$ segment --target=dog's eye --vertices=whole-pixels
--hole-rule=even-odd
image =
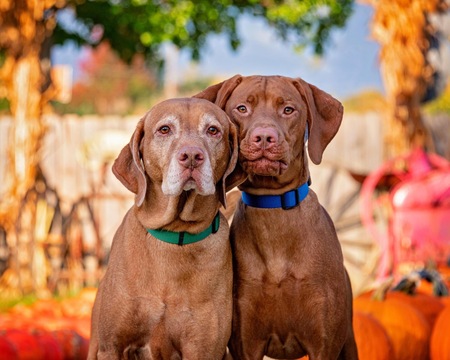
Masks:
[[[284,114],[289,115],[293,113],[294,112],[294,108],[288,106],[284,108]]]
[[[207,133],[214,136],[218,134],[219,133],[219,129],[218,128],[214,126],[210,126],[207,130]]]
[[[170,131],[170,127],[166,125],[161,126],[158,130],[158,132],[164,135],[169,133]]]
[[[242,105],[239,105],[237,108],[237,109],[240,113],[244,113],[248,111],[247,110],[246,106]]]

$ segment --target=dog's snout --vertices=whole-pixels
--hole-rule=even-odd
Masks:
[[[199,166],[204,162],[205,156],[203,151],[200,147],[192,146],[185,146],[180,149],[178,153],[178,162],[183,166],[187,168],[195,168]]]
[[[278,141],[278,135],[276,130],[272,128],[266,127],[257,127],[252,131],[251,136],[251,142],[257,146],[266,149],[271,147],[277,143]]]

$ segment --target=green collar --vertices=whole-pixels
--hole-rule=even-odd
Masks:
[[[197,234],[193,234],[186,232],[173,232],[164,230],[152,229],[146,229],[152,236],[162,241],[173,244],[182,245],[194,243],[203,240],[211,234],[217,233],[220,225],[220,213],[218,212],[215,217],[212,223],[208,228],[201,232]]]

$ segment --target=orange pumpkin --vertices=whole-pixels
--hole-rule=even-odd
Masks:
[[[387,332],[379,322],[370,314],[357,311],[353,313],[353,326],[356,344],[357,344],[359,358],[363,360],[391,360],[393,357],[393,348]]]
[[[446,307],[450,306],[450,296],[446,296],[444,297],[440,297],[439,299],[444,306],[445,307]]]
[[[391,291],[386,294],[386,299],[395,298],[403,302],[411,305],[424,315],[425,318],[428,322],[431,330],[433,327],[435,322],[438,315],[444,309],[444,305],[439,298],[432,295],[425,294],[421,293],[412,294],[412,295],[404,293],[400,291]]]
[[[441,312],[436,321],[433,330],[430,342],[430,350],[431,360],[450,360],[450,305],[447,305],[443,311]]]
[[[360,295],[362,297],[380,296],[387,299],[395,298],[411,305],[424,315],[429,324],[431,330],[432,329],[435,321],[440,312],[444,309],[445,305],[442,300],[442,297],[439,297],[419,291],[414,287],[412,289],[408,287],[402,288],[397,285],[397,290],[393,291],[389,291],[389,284],[382,284],[378,290],[370,291]],[[375,294],[377,291],[379,294]]]
[[[394,357],[397,360],[427,359],[429,354],[429,341],[431,333],[430,327],[426,319],[419,311],[409,304],[394,298],[377,298],[364,296],[360,296],[354,299],[354,310],[371,314],[380,322],[386,331],[393,347]]]

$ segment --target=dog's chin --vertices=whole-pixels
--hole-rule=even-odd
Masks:
[[[247,160],[242,163],[243,170],[247,173],[251,175],[268,176],[279,176],[283,174],[287,169],[287,164],[281,161],[276,160],[272,160],[265,158],[261,158],[256,160]]]
[[[193,191],[202,196],[213,195],[215,192],[215,186],[208,181],[204,181],[201,177],[193,176],[183,178],[180,174],[178,181],[167,184],[163,183],[162,190],[164,195],[173,196],[180,196],[184,192]]]

